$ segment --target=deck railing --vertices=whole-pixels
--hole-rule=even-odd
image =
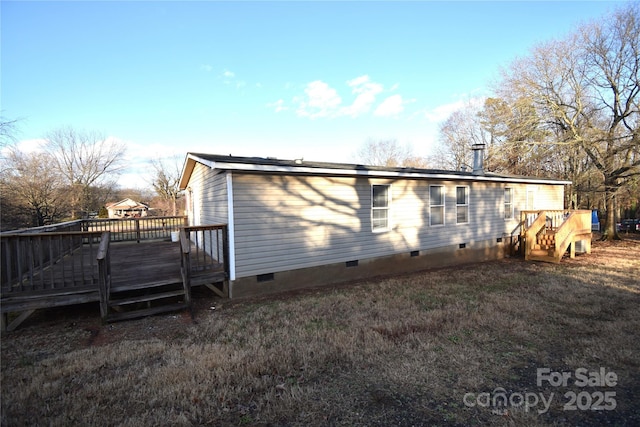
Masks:
[[[102,233],[94,232],[71,231],[67,232],[3,234],[1,241],[2,248],[1,267],[1,292],[3,297],[16,293],[80,287],[91,285],[97,285],[97,264],[96,257]]]
[[[4,237],[5,235],[22,234],[36,234],[41,233],[60,232],[64,232],[83,231],[82,224],[83,220],[75,220],[61,223],[43,226],[24,229],[13,230],[7,231],[0,233],[0,237]]]
[[[209,270],[216,270],[223,266],[225,267],[225,271],[228,271],[228,248],[227,225],[205,225],[201,226],[190,226],[181,228],[185,234],[186,239],[194,243],[194,248],[190,252],[192,271],[197,272]]]
[[[138,243],[142,240],[165,239],[170,238],[172,232],[178,232],[181,227],[187,225],[187,217],[179,216],[174,217],[148,217],[136,218],[114,219],[96,219],[82,220],[82,226],[85,231],[111,231],[111,241],[115,242],[128,241],[137,241]]]
[[[183,280],[186,289],[194,285],[211,283],[211,278],[221,275],[227,280],[229,271],[229,251],[227,225],[206,225],[202,226],[191,226],[181,228],[180,238],[182,253],[182,259],[181,263]],[[223,290],[222,295],[227,291]]]
[[[525,234],[528,228],[530,228],[533,223],[538,217],[541,212],[545,212],[545,227],[548,229],[555,230],[563,223],[572,211],[568,210],[524,210],[520,212],[521,216],[522,234]]]
[[[121,219],[95,219],[79,220],[46,226],[0,233],[0,247],[1,295],[6,296],[13,292],[28,292],[37,290],[52,289],[90,285],[97,285],[97,272],[96,257],[99,243],[104,232],[109,232],[110,241],[135,241],[171,238],[172,231],[176,233],[186,224],[186,216],[175,217],[152,217]],[[55,264],[56,268],[50,268]]]
[[[545,231],[546,227],[546,218],[545,211],[541,211],[537,213],[536,218],[530,224],[523,226],[524,234],[524,251],[525,259],[527,259],[529,255],[534,248],[537,241],[537,236],[541,233]],[[528,223],[529,218],[527,218]]]
[[[574,242],[577,236],[585,236],[591,234],[591,215],[590,211],[572,211],[564,223],[557,229],[555,237],[556,246],[555,249],[555,257],[560,259],[567,250],[569,246]],[[572,254],[574,254],[575,249],[573,246],[572,250]]]

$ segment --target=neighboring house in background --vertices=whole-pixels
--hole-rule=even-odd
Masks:
[[[521,210],[541,209],[562,210],[564,206],[564,186],[570,182],[551,179],[520,177],[483,173],[481,152],[476,151],[476,164],[473,172],[376,167],[348,164],[310,162],[187,153],[179,187],[186,191],[186,208],[190,225],[228,224],[229,242],[229,297],[238,297],[263,294],[364,278],[378,275],[393,274],[461,263],[503,258],[512,238],[518,236]]]
[[[105,206],[108,212],[108,218],[127,218],[144,217],[148,215],[149,207],[146,205],[135,201],[129,198],[127,198],[117,202],[108,204]]]

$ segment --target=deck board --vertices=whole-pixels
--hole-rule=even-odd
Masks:
[[[111,254],[111,261],[112,287],[121,287],[129,284],[152,283],[158,281],[174,280],[181,283],[181,256],[179,243],[167,241],[152,241],[139,243],[131,242],[111,244],[110,250]]]
[[[96,251],[83,249],[83,257],[73,256],[73,267],[67,262],[48,266],[42,275],[35,278],[36,289],[23,289],[20,284],[13,284],[11,293],[3,285],[2,302],[2,313],[29,306],[35,308],[59,305],[64,305],[65,301],[72,303],[81,295],[81,302],[99,301],[97,265],[95,261]],[[179,243],[163,240],[131,242],[112,242],[109,249],[111,260],[111,288],[119,290],[162,282],[182,283],[181,270],[181,252]],[[206,271],[206,277],[211,280],[202,280],[201,273],[193,272],[192,277],[196,279],[192,284],[197,285],[224,280],[224,265],[213,263],[213,267]],[[210,257],[207,262],[212,262]]]

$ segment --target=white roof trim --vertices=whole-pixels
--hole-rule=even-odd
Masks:
[[[398,178],[421,179],[455,180],[462,181],[508,182],[510,183],[517,182],[535,184],[571,184],[571,181],[556,180],[539,178],[501,177],[478,175],[461,175],[442,173],[424,173],[369,170],[323,168],[296,166],[266,165],[229,162],[221,162],[209,161],[190,154],[189,157],[213,169],[245,171],[250,172],[264,172],[297,174],[355,176],[381,177]]]

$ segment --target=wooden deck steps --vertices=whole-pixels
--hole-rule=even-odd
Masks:
[[[131,319],[149,316],[161,313],[182,310],[190,308],[189,299],[185,292],[183,284],[172,280],[167,280],[151,283],[139,283],[128,285],[122,285],[112,288],[108,303],[108,310],[106,321],[111,322]]]
[[[109,314],[107,321],[112,322],[128,320],[140,318],[168,312],[180,311],[189,308],[183,303],[175,303],[171,304],[163,305],[132,311],[128,311],[113,313]]]
[[[520,239],[523,243],[522,248],[526,260],[560,263],[568,251],[571,259],[578,253],[591,253],[591,210],[547,210],[529,211],[521,211],[521,230]]]
[[[546,229],[544,233],[540,234],[536,237],[536,243],[531,251],[529,255],[529,260],[535,261],[552,262],[557,262],[555,255],[555,230]]]

